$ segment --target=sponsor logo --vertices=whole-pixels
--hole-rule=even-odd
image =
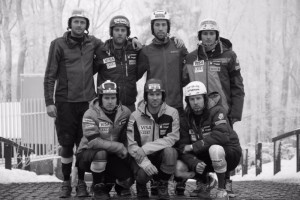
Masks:
[[[203,72],[203,66],[196,66],[195,69],[195,73],[199,73]]]
[[[108,63],[106,64],[107,68],[108,69],[115,68],[116,67],[116,63],[114,62],[110,62],[112,63]]]
[[[220,72],[221,71],[221,67],[210,66],[210,71],[216,72]]]
[[[151,130],[152,129],[152,125],[140,125],[140,130]]]
[[[136,64],[136,60],[129,60],[129,65],[135,65]]]
[[[224,114],[223,113],[219,113],[218,118],[219,119],[221,120],[224,119]]]
[[[122,119],[121,119],[119,123],[120,126],[126,123],[127,119],[126,121],[126,118]]]
[[[170,51],[171,54],[174,54],[180,52],[178,50],[176,51]]]
[[[103,59],[103,63],[106,64],[106,63],[115,62],[115,58],[113,57],[110,57]]]
[[[197,60],[193,62],[193,66],[203,66],[204,64],[204,60],[200,60],[200,61]]]
[[[83,123],[91,124],[95,124],[95,122],[91,119],[87,118],[83,118]]]
[[[99,122],[99,127],[109,127],[110,125],[110,123],[108,122]]]
[[[128,57],[128,59],[134,59],[135,61],[137,54],[129,54]]]

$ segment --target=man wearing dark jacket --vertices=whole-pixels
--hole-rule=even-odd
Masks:
[[[208,93],[217,92],[221,95],[222,100],[222,104],[226,111],[227,112],[229,121],[232,127],[235,122],[241,121],[245,94],[244,91],[243,79],[241,75],[241,70],[237,56],[234,51],[232,51],[232,43],[227,39],[220,37],[220,33],[218,25],[216,21],[211,19],[205,19],[200,24],[200,29],[198,32],[198,38],[201,43],[196,50],[187,55],[183,75],[184,84],[193,81],[201,81],[207,86]],[[234,197],[235,195],[232,190],[232,182],[230,179],[230,173],[226,173],[226,186],[230,197]]]
[[[130,35],[130,23],[128,19],[124,16],[118,15],[111,19],[109,27],[109,31],[111,39],[106,41],[103,47],[99,48],[96,52],[96,65],[98,69],[97,85],[100,86],[104,81],[109,80],[116,82],[119,88],[119,92],[120,98],[121,103],[127,107],[132,111],[136,110],[135,109],[135,104],[137,93],[136,83],[138,79],[137,78],[137,65],[136,60],[138,51],[134,49],[131,40],[127,40]]]
[[[221,96],[216,92],[207,95],[207,91],[205,85],[201,82],[197,81],[193,81],[186,86],[185,100],[187,104],[184,117],[180,119],[180,139],[177,144],[181,153],[179,157],[178,165],[176,170],[181,171],[184,165],[186,164],[189,170],[195,172],[195,178],[197,181],[197,189],[189,194],[193,197],[199,197],[205,199],[210,199],[210,190],[211,188],[207,179],[209,172],[216,172],[218,179],[218,188],[215,199],[220,200],[226,200],[229,198],[226,190],[225,189],[225,172],[235,169],[239,162],[241,154],[241,149],[238,137],[236,133],[231,127],[225,110],[221,104]],[[176,177],[180,179],[185,177]]]
[[[187,49],[183,46],[177,49],[174,39],[169,37],[171,23],[170,22],[170,17],[169,13],[163,10],[159,10],[154,12],[151,16],[151,29],[152,33],[155,37],[152,41],[152,43],[144,47],[140,53],[138,57],[138,77],[141,77],[147,71],[147,80],[153,78],[162,80],[166,90],[166,103],[172,107],[176,108],[181,116],[183,113],[183,104],[182,99],[183,95],[182,90],[183,85],[182,82],[182,72],[184,64],[184,57],[188,54]]]
[[[63,178],[64,180],[61,188],[60,197],[66,198],[71,195],[72,189],[70,180],[73,158],[73,150],[74,144],[78,147],[82,134],[82,129],[81,125],[83,113],[88,109],[88,102],[92,100],[95,96],[95,90],[93,78],[93,61],[95,49],[104,43],[93,36],[88,35],[89,21],[84,10],[78,9],[73,11],[71,16],[68,21],[68,30],[63,36],[58,38],[51,42],[44,81],[44,92],[48,115],[55,118],[55,122],[58,139],[61,149],[60,154],[61,158]],[[80,197],[87,196],[86,185],[84,181],[84,171],[78,170],[78,184],[76,190],[76,195]],[[55,101],[54,99],[55,92]]]

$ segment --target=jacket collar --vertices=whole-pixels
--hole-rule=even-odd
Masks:
[[[69,47],[69,48],[73,48],[77,45],[79,45],[78,42],[75,41],[71,39],[71,31],[68,31],[64,33],[63,38],[64,38],[66,42]],[[83,44],[85,44],[89,42],[91,42],[91,40],[88,34],[84,34],[83,38],[84,36]]]
[[[148,104],[143,100],[138,104],[138,108],[139,112],[141,112],[142,115],[150,118],[153,119],[152,115],[148,110],[146,105]],[[164,101],[163,104],[162,104],[160,109],[158,113],[158,117],[162,116],[166,111],[166,105],[167,105]]]
[[[227,39],[220,37],[220,39],[216,45],[216,46],[213,53],[212,53],[211,57],[216,57],[220,56],[224,52],[232,49],[232,43]],[[205,47],[201,44],[199,44],[198,47],[198,56],[200,60],[205,59],[203,58],[208,58],[207,53],[206,55]]]

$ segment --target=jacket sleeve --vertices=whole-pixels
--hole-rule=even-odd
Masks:
[[[138,53],[137,64],[137,80],[138,80],[143,77],[144,73],[149,70],[149,61],[145,51],[146,51],[146,49],[144,46],[143,49]]]
[[[241,71],[239,62],[235,53],[233,52],[232,51],[231,61],[230,59],[229,68],[230,84],[231,96],[230,94],[231,102],[231,109],[229,114],[228,115],[229,118],[234,118],[239,120],[240,121],[242,117],[243,106],[244,102],[244,97],[245,95],[244,90],[243,79],[241,75]]]
[[[83,136],[87,137],[88,143],[87,145],[89,149],[102,149],[112,153],[116,153],[116,154],[120,153],[124,150],[125,146],[121,143],[120,142],[112,141],[105,140],[100,137],[100,133],[98,125],[95,119],[96,113],[93,112],[95,111],[88,110],[84,115],[82,122]]]
[[[140,138],[139,135],[140,134],[137,128],[135,117],[132,115],[131,115],[128,123],[127,130],[128,147],[128,151],[131,156],[135,159],[136,153],[139,148],[140,148],[141,144]],[[138,165],[142,168],[145,169],[151,162],[146,155],[145,157],[141,163],[139,163],[135,160]]]
[[[98,74],[99,69],[98,71],[99,63],[99,57],[100,57],[99,55],[101,54],[101,50],[104,45],[104,44],[101,39],[95,38],[95,50],[94,54],[93,69],[93,74],[94,76],[97,72]]]
[[[225,146],[229,144],[230,142],[230,136],[229,138],[230,131],[230,127],[226,114],[226,112],[223,107],[219,106],[216,106],[210,110],[211,118],[211,132],[209,133],[205,136],[203,136],[203,140],[199,140],[194,143],[193,145],[193,149],[194,153],[198,154],[204,151],[207,151],[211,145],[217,144],[218,145]]]
[[[63,53],[59,50],[57,42],[57,40],[53,40],[55,41],[52,41],[50,46],[47,64],[45,72],[44,81],[44,94],[46,106],[50,105],[54,105],[54,98],[53,100],[55,81],[56,81],[59,68],[59,62],[61,61]]]
[[[157,139],[151,142],[148,142],[142,146],[143,149],[146,155],[148,155],[161,150],[167,147],[172,147],[175,143],[175,142],[179,140],[179,117],[178,112],[175,108],[173,113],[172,111],[172,119],[173,117],[172,126],[172,131],[168,133],[165,137]]]

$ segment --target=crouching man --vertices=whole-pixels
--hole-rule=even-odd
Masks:
[[[236,133],[231,127],[228,120],[225,109],[221,105],[221,99],[219,94],[215,92],[208,95],[205,85],[201,82],[197,81],[193,81],[186,86],[185,99],[187,106],[185,110],[185,116],[180,121],[180,140],[178,141],[179,149],[181,150],[180,159],[178,162],[176,170],[178,171],[175,175],[181,174],[184,169],[195,172],[195,178],[197,182],[197,188],[189,195],[193,197],[199,197],[202,199],[210,199],[210,182],[208,179],[208,172],[216,172],[218,179],[218,188],[215,199],[221,200],[225,200],[229,199],[225,187],[225,172],[235,169],[239,162],[241,155],[241,149],[238,137]],[[185,177],[176,177],[180,179]],[[176,190],[181,189],[177,187]]]
[[[76,164],[79,169],[92,172],[93,180],[92,188],[94,192],[93,199],[109,199],[109,193],[113,185],[115,185],[115,189],[118,195],[122,196],[131,195],[130,188],[133,183],[132,174],[129,163],[127,159],[128,152],[125,146],[127,141],[126,133],[127,123],[131,113],[127,107],[121,105],[119,101],[117,84],[108,80],[100,85],[98,89],[99,96],[90,103],[89,109],[85,112],[82,123],[83,131],[83,137],[80,144],[77,155],[77,160]]]
[[[150,79],[145,83],[144,90],[144,100],[140,102],[137,110],[131,114],[127,129],[128,147],[129,154],[135,159],[132,162],[136,183],[137,194],[138,198],[145,198],[149,197],[149,193],[146,187],[146,183],[153,178],[158,184],[157,189],[158,199],[169,199],[168,188],[168,181],[175,171],[177,156],[176,150],[172,147],[179,138],[179,116],[177,110],[169,106],[165,103],[166,93],[161,80],[155,79]]]

